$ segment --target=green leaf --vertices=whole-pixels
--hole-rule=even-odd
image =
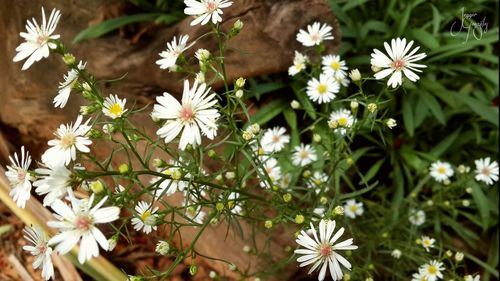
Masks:
[[[436,49],[440,47],[440,44],[432,34],[423,29],[412,29],[410,33],[413,38],[419,42],[420,42],[426,47],[432,50],[432,49]]]
[[[450,134],[435,146],[434,147],[428,154],[432,155],[436,159],[440,158],[446,151],[448,151],[452,144],[453,144],[460,134],[461,128],[459,128]]]
[[[250,97],[256,97],[258,101],[261,97],[261,96],[276,91],[285,87],[286,85],[282,83],[276,83],[272,82],[266,83],[261,83],[257,84],[254,80],[250,80],[251,86],[251,93],[247,96]]]
[[[357,184],[362,184],[362,183],[366,184],[377,174],[380,169],[382,165],[385,161],[386,159],[384,158],[379,160],[365,173],[364,177],[362,177],[362,181],[361,181]]]
[[[486,230],[489,224],[490,216],[490,211],[488,198],[484,193],[480,185],[474,181],[471,183],[472,187],[472,196],[478,209],[483,225],[483,230]]]
[[[342,11],[345,12],[357,6],[359,6],[369,1],[367,0],[350,0],[349,2],[348,0],[346,4],[341,7]]]
[[[295,112],[292,108],[288,107],[283,112],[285,119],[289,126],[291,130],[291,146],[293,147],[297,146],[300,142],[300,136],[297,124],[297,116]]]
[[[272,101],[261,108],[252,116],[250,118],[249,124],[254,124],[256,123],[262,125],[264,124],[278,115],[285,109],[288,104],[286,100],[284,99],[278,99],[280,100],[276,100]]]
[[[97,38],[118,28],[131,23],[147,21],[153,20],[159,16],[168,16],[156,13],[148,13],[146,14],[137,14],[128,16],[124,16],[107,20],[101,23],[94,26],[89,27],[85,29],[75,36],[72,43],[77,43],[86,40]],[[176,17],[171,20],[180,20]]]
[[[406,130],[411,137],[414,135],[414,131],[415,127],[414,128],[413,111],[413,105],[412,101],[410,101],[411,98],[407,95],[406,94],[403,98],[402,110],[403,118],[403,123],[405,127]]]
[[[433,96],[428,93],[424,91],[420,92],[421,97],[425,102],[434,116],[438,121],[440,123],[444,125],[445,125],[446,122],[444,114],[438,101]]]
[[[417,129],[420,126],[427,116],[429,111],[429,109],[423,98],[422,99],[421,95],[417,95],[417,101],[414,114],[414,125]]]
[[[491,123],[498,127],[499,125],[499,109],[487,105],[483,103],[479,100],[468,95],[458,93],[454,95],[457,99],[461,101],[473,111],[480,116]]]
[[[301,88],[298,83],[293,83],[291,86],[294,93],[299,102],[300,102],[301,106],[312,119],[315,120],[317,115],[316,114],[316,110],[314,106],[310,100],[301,89]]]

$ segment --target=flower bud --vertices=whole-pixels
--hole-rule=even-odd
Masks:
[[[161,240],[157,243],[155,250],[158,254],[162,255],[166,255],[168,254],[170,250],[170,246],[168,242]]]
[[[243,252],[248,253],[251,251],[251,247],[247,245],[244,245],[243,249],[242,247]]]
[[[237,79],[235,83],[236,87],[239,88],[243,88],[245,85],[246,81],[247,80],[242,77],[241,77]]]
[[[305,170],[302,174],[303,177],[305,178],[309,178],[311,175],[311,171],[309,170]]]
[[[457,262],[461,262],[462,261],[464,257],[464,253],[462,252],[457,252],[455,255],[455,259]]]
[[[293,100],[290,104],[290,105],[292,108],[293,109],[299,109],[301,105],[300,104],[297,100]]]
[[[104,187],[101,181],[97,180],[90,183],[90,189],[93,193],[98,194],[104,191]]]
[[[215,207],[216,207],[216,210],[220,212],[221,211],[224,209],[224,204],[220,202],[218,203],[217,203]]]
[[[195,56],[200,62],[204,62],[210,59],[211,54],[208,50],[201,48],[195,52]]]
[[[344,208],[341,206],[336,206],[333,210],[333,212],[332,210],[333,215],[344,215]]]
[[[124,163],[120,165],[118,169],[121,174],[127,174],[129,171],[130,170],[128,165],[125,163]]]
[[[109,239],[108,240],[108,247],[107,251],[113,251],[117,244],[118,236],[119,235],[114,235]]]
[[[324,205],[328,203],[328,198],[324,196],[323,195],[320,199],[320,204]]]
[[[283,195],[283,198],[284,202],[288,203],[289,202],[292,200],[292,195],[289,193],[287,193]]]
[[[216,272],[212,271],[210,271],[209,274],[209,278],[214,279],[218,276],[217,275]]]
[[[248,131],[244,131],[242,135],[242,137],[245,141],[249,141],[254,137],[253,133],[252,133]]]
[[[356,82],[360,80],[361,80],[361,75],[358,69],[354,69],[349,73],[349,77],[350,77],[352,81]]]
[[[238,19],[233,25],[232,30],[231,28],[230,35],[231,37],[236,35],[239,34],[242,29],[244,25],[244,23],[242,21]]]
[[[253,124],[249,127],[252,132],[252,133],[256,134],[260,132],[260,125],[258,124]]]
[[[241,90],[237,90],[235,94],[236,97],[240,99],[242,98],[244,94],[243,90],[239,89]]]
[[[389,129],[390,129],[394,128],[397,124],[396,120],[392,118],[390,118],[386,120],[386,124]]]
[[[367,107],[369,112],[372,113],[374,113],[377,109],[377,105],[374,103],[369,103]]]
[[[217,152],[216,154],[215,150],[212,149],[208,151],[207,154],[210,158],[213,158],[217,156]]]
[[[75,60],[75,56],[69,53],[65,53],[67,54],[64,54],[62,60],[63,58],[64,63],[69,66],[73,65],[74,63],[75,65],[76,58]]]
[[[296,214],[294,221],[296,222],[294,223],[300,224],[304,223],[305,219],[303,215],[299,214],[297,216]]]
[[[193,276],[197,274],[198,270],[197,266],[195,264],[191,264],[190,269],[189,267],[189,272],[191,276]]]
[[[266,220],[264,224],[264,227],[268,229],[272,228],[273,226],[273,222],[270,220]]]
[[[469,207],[470,205],[470,201],[465,199],[465,200],[462,201],[462,205],[465,207]]]
[[[350,106],[352,111],[356,111],[358,109],[359,105],[359,103],[355,100],[354,100],[350,102]]]
[[[321,142],[322,138],[321,135],[317,134],[313,134],[313,141],[317,143]]]
[[[230,180],[234,179],[236,175],[235,176],[235,172],[229,171],[225,173],[225,178],[229,180]]]

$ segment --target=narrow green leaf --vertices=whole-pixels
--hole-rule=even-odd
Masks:
[[[436,159],[440,158],[446,151],[448,151],[452,144],[453,144],[460,134],[461,128],[459,128],[450,134],[436,145],[428,154],[432,155]]]
[[[316,114],[316,110],[314,106],[310,100],[306,95],[301,89],[302,89],[297,83],[293,83],[291,86],[296,98],[297,98],[301,105],[301,106],[312,119],[315,120],[317,116]]]
[[[385,161],[386,159],[385,158],[378,160],[375,164],[370,167],[370,168],[365,174],[362,180],[357,184],[368,184],[369,181],[377,174],[380,169],[382,165]]]
[[[297,146],[300,142],[300,137],[298,128],[297,123],[297,116],[295,112],[292,108],[288,107],[283,112],[285,119],[291,130],[291,146],[293,147]]]
[[[419,41],[420,42],[426,47],[432,50],[440,47],[440,44],[432,34],[423,29],[412,29],[410,33],[414,39]]]
[[[414,131],[415,127],[414,128],[413,111],[413,104],[410,97],[406,94],[403,98],[402,110],[403,118],[403,123],[405,127],[406,130],[411,137],[414,135]]]
[[[471,183],[472,187],[472,196],[478,209],[483,225],[483,229],[486,230],[489,224],[490,217],[490,213],[489,202],[487,197],[484,193],[480,185],[479,185],[474,181]]]
[[[434,116],[438,121],[440,123],[444,125],[446,124],[446,122],[444,114],[438,101],[430,94],[424,91],[420,92],[421,97],[425,102]]]
[[[254,124],[256,123],[262,125],[264,124],[278,115],[285,109],[288,104],[286,100],[282,99],[278,99],[280,100],[276,100],[272,101],[261,108],[252,116],[251,117],[249,122],[250,124]]]

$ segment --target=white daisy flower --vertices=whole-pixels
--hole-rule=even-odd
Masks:
[[[69,98],[71,91],[77,82],[79,77],[79,71],[85,68],[86,64],[81,61],[77,64],[77,69],[70,69],[66,75],[64,75],[64,81],[60,83],[59,88],[58,95],[54,97],[53,101],[54,107],[64,108]]]
[[[14,152],[14,157],[10,156],[9,157],[11,164],[7,166],[7,170],[5,174],[12,188],[9,194],[13,199],[18,207],[23,208],[25,207],[26,201],[30,198],[31,194],[32,183],[33,177],[30,175],[28,170],[32,160],[29,152],[24,150],[26,149],[22,145],[21,150],[20,158],[18,158],[18,154]]]
[[[71,160],[76,160],[76,152],[79,151],[83,153],[87,153],[91,150],[88,147],[92,142],[86,135],[91,128],[88,124],[90,119],[83,123],[82,122],[83,116],[79,115],[74,125],[71,123],[66,125],[62,124],[60,125],[55,134],[57,138],[49,141],[48,143],[50,147],[42,156],[42,162],[50,166],[68,165]]]
[[[412,277],[411,281],[427,281],[426,276],[423,274],[419,272],[418,273],[414,273],[412,276]]]
[[[198,24],[205,25],[211,20],[213,24],[218,24],[216,23],[223,21],[221,16],[223,13],[222,9],[230,7],[234,2],[227,0],[184,0],[185,5],[188,6],[184,10],[184,14],[193,16],[197,17],[191,22],[191,27]]]
[[[473,276],[471,275],[467,275],[464,277],[464,281],[480,281],[480,275]]]
[[[356,200],[355,199],[351,199],[347,201],[346,202],[343,207],[344,207],[344,214],[348,217],[352,219],[356,218],[357,216],[361,216],[364,212],[363,203],[361,202],[356,202]]]
[[[239,198],[240,194],[236,192],[231,192],[228,197],[228,202],[227,200],[228,207],[233,214],[241,215],[243,213],[243,209],[241,205],[241,201],[239,201]]]
[[[347,129],[351,128],[354,124],[355,123],[355,119],[352,114],[350,110],[344,109],[341,109],[334,111],[330,114],[330,118],[328,123],[331,128],[333,128],[335,133],[339,133],[340,135],[344,135],[347,133]]]
[[[328,267],[333,280],[341,280],[343,276],[341,265],[351,271],[351,263],[337,252],[341,250],[354,250],[358,248],[353,242],[352,238],[346,240],[338,243],[335,242],[341,237],[344,232],[344,227],[341,228],[334,234],[336,224],[335,221],[329,220],[321,220],[319,224],[319,238],[316,230],[312,224],[310,225],[313,236],[312,239],[303,229],[296,240],[297,243],[304,248],[298,249],[293,252],[301,256],[296,260],[301,264],[298,266],[302,267],[313,264],[308,273],[309,274],[319,268],[320,268],[318,279],[320,281],[324,281]]]
[[[428,253],[430,249],[430,248],[434,248],[434,244],[436,240],[427,236],[422,236],[420,240],[421,240],[421,244]]]
[[[290,136],[286,134],[286,129],[283,127],[274,127],[274,128],[266,130],[263,135],[261,140],[261,144],[264,152],[268,153],[277,152],[281,151],[290,140]]]
[[[449,163],[445,162],[437,161],[433,163],[432,163],[429,169],[430,173],[431,176],[438,182],[443,182],[447,180],[454,175],[454,171]]]
[[[327,103],[334,99],[336,96],[335,94],[339,92],[340,86],[336,79],[334,77],[324,74],[320,74],[319,79],[313,78],[307,82],[307,88],[306,92],[309,98],[314,102],[319,103],[317,104]]]
[[[495,161],[491,162],[491,161],[490,157],[489,157],[481,159],[475,160],[475,164],[476,168],[475,173],[476,173],[475,177],[476,181],[481,181],[487,184],[488,185],[492,185],[495,183],[494,182],[498,181],[499,175],[499,167],[497,162]]]
[[[261,159],[261,160],[263,164],[262,171],[261,170],[262,175],[260,185],[263,188],[271,188],[272,186],[277,184],[280,180],[282,175],[280,165],[279,167],[278,162],[275,158],[269,157],[268,157]],[[268,182],[268,176],[271,181],[271,183]]]
[[[132,218],[131,222],[133,226],[136,231],[142,231],[148,235],[152,230],[157,230],[156,221],[158,215],[156,213],[159,208],[157,207],[152,207],[151,204],[144,201],[141,201],[136,205],[135,210],[137,214],[137,217]]]
[[[120,117],[129,109],[125,109],[126,99],[121,99],[116,95],[111,95],[105,99],[103,105],[103,109],[102,107],[103,114],[113,119],[115,119]]]
[[[16,48],[17,53],[13,60],[15,62],[28,58],[22,66],[22,70],[28,69],[34,62],[38,62],[43,58],[47,58],[50,53],[50,49],[54,49],[58,46],[50,40],[55,40],[60,38],[60,35],[52,34],[54,32],[61,15],[59,10],[53,9],[50,14],[48,22],[46,21],[46,17],[43,6],[42,8],[42,22],[40,26],[38,25],[37,21],[33,18],[31,23],[28,19],[26,26],[27,33],[21,31],[20,36],[24,38],[27,41],[22,43]]]
[[[320,193],[323,188],[323,184],[324,186],[326,184],[328,180],[328,176],[327,174],[323,172],[315,171],[312,176],[308,181],[307,184],[308,188],[310,188],[314,189],[317,194]]]
[[[34,269],[42,268],[42,273],[41,275],[44,280],[48,280],[54,277],[54,270],[52,261],[51,256],[52,252],[52,248],[48,244],[48,236],[42,229],[39,225],[35,225],[33,228],[26,226],[23,231],[24,233],[24,238],[32,244],[23,246],[23,250],[30,252],[31,255],[35,256],[35,260],[34,260],[32,265]]]
[[[187,218],[188,218],[198,224],[203,224],[203,222],[206,216],[206,214],[205,212],[201,210],[201,205],[196,206],[198,207],[191,206],[186,208],[185,214]]]
[[[440,272],[445,270],[445,268],[442,262],[438,262],[437,260],[431,260],[430,262],[425,264],[420,267],[419,272],[420,274],[424,276],[426,281],[435,281],[443,278],[443,274]]]
[[[306,69],[306,64],[307,64],[309,60],[308,56],[301,53],[297,51],[295,51],[295,57],[294,55],[293,65],[289,67],[288,72],[288,73],[290,76],[294,76],[299,73],[303,70]]]
[[[198,88],[198,83],[195,81],[191,89],[189,83],[186,79],[184,82],[184,90],[181,104],[170,94],[164,92],[163,96],[157,97],[157,102],[160,104],[155,104],[154,108],[155,116],[160,119],[165,119],[168,121],[156,132],[160,137],[165,138],[165,142],[168,143],[182,133],[179,144],[179,149],[184,150],[188,144],[195,146],[201,144],[201,132],[208,138],[213,139],[217,133],[217,128],[216,121],[220,115],[215,107],[217,102],[215,93],[209,95],[211,88],[207,88],[207,85],[203,83]]]
[[[59,199],[54,202],[51,207],[57,215],[58,221],[49,221],[47,224],[51,227],[60,229],[61,232],[53,237],[49,241],[49,245],[57,244],[54,250],[61,254],[67,254],[73,247],[79,243],[78,261],[82,264],[94,257],[99,256],[99,251],[98,244],[106,251],[109,247],[109,242],[100,230],[95,226],[98,224],[109,223],[114,221],[119,218],[120,209],[115,206],[101,208],[107,199],[107,195],[93,207],[94,193],[88,198],[79,200],[75,198],[72,191],[68,189],[69,198],[71,203],[71,207]]]
[[[327,55],[322,58],[322,65],[323,65],[322,69],[324,73],[330,76],[334,76],[339,73],[341,76],[346,77],[348,68],[347,68],[345,60],[341,60],[340,56],[338,55]]]
[[[425,68],[426,66],[421,64],[417,64],[414,62],[421,60],[426,57],[426,53],[415,54],[419,49],[421,47],[416,47],[409,53],[414,41],[411,41],[406,45],[406,39],[397,38],[391,40],[391,47],[386,41],[384,44],[385,49],[389,56],[387,56],[377,49],[371,54],[371,64],[372,66],[385,69],[375,73],[374,76],[377,80],[382,79],[390,75],[387,85],[395,88],[400,85],[402,85],[402,72],[411,82],[416,82],[420,77],[414,72],[421,72],[420,68]]]
[[[346,87],[350,84],[350,80],[349,80],[347,75],[341,72],[338,72],[333,75],[333,76],[339,85]]]
[[[62,165],[58,166],[48,166],[45,168],[39,168],[34,171],[41,177],[32,184],[37,188],[35,190],[38,195],[44,195],[43,204],[45,206],[49,206],[53,204],[57,199],[61,199],[66,193],[68,188],[71,188],[70,183],[71,173],[65,166]]]
[[[312,148],[310,144],[306,145],[302,143],[299,146],[295,147],[292,159],[294,165],[302,166],[303,167],[317,160],[317,157],[314,148]]]
[[[179,37],[179,43],[175,36],[171,42],[167,43],[167,49],[158,54],[163,57],[155,62],[160,66],[160,69],[168,69],[175,66],[178,58],[184,51],[191,47],[194,43],[187,45],[187,41],[190,37],[187,35],[183,35]]]
[[[402,253],[399,249],[395,249],[391,252],[391,256],[395,258],[395,259],[399,259],[401,257]]]
[[[311,25],[307,25],[307,31],[300,29],[298,35],[297,33],[296,39],[305,46],[308,47],[319,45],[326,40],[333,40],[335,36],[332,36],[331,32],[333,28],[327,24],[320,25],[322,24],[318,22],[315,22]]]
[[[170,196],[174,194],[175,192],[179,191],[181,192],[187,189],[189,185],[188,181],[177,179],[182,177],[186,178],[190,178],[192,176],[189,173],[184,176],[182,174],[180,166],[179,168],[177,161],[171,164],[172,166],[165,169],[161,172],[166,175],[172,177],[172,179],[157,178],[155,181],[157,182],[160,181],[158,188],[155,193],[155,198],[163,194]]]
[[[423,225],[421,224],[425,223],[426,217],[426,215],[424,211],[423,210],[419,210],[411,209],[409,213],[409,220],[411,224],[418,226]]]

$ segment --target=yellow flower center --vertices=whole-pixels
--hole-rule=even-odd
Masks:
[[[61,137],[61,144],[63,148],[67,149],[74,145],[76,142],[76,136],[72,133],[67,133]]]
[[[323,84],[319,84],[318,88],[317,89],[318,93],[320,94],[324,94],[326,93],[328,89],[327,85]]]
[[[358,209],[359,208],[355,205],[354,205],[350,206],[351,213],[352,212],[356,212]]]
[[[439,167],[437,170],[439,174],[445,174],[446,172],[446,171],[445,167]]]
[[[343,127],[347,125],[348,123],[348,119],[345,117],[340,117],[337,122],[338,124],[339,125]]]
[[[109,112],[113,115],[115,116],[119,116],[123,113],[123,109],[120,104],[116,103],[113,104],[113,105],[109,107]]]
[[[143,221],[149,220],[147,219],[150,218],[152,214],[150,211],[146,211],[144,212],[140,215],[140,219]]]
[[[339,70],[341,66],[339,62],[332,62],[330,65],[330,66],[333,70],[337,71]]]
[[[305,150],[301,150],[299,153],[299,157],[302,159],[307,159],[309,156],[309,152]]]
[[[433,275],[437,273],[437,269],[436,266],[432,265],[428,267],[428,273],[432,274]]]

